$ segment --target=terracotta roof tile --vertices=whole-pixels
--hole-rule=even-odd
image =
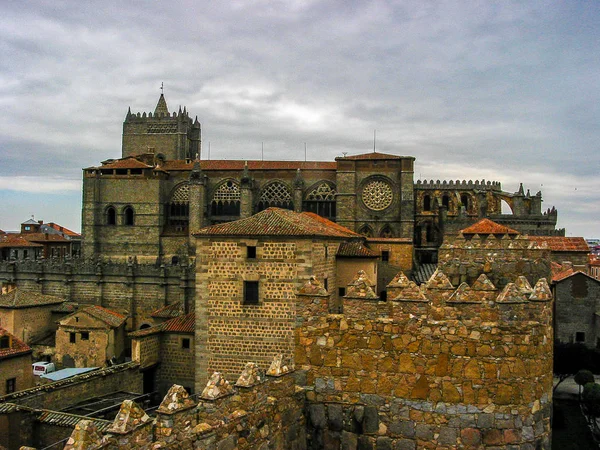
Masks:
[[[189,333],[191,334],[195,333],[195,313],[188,313],[190,314],[178,316],[156,326],[133,332],[128,334],[129,337],[142,337],[165,332]]]
[[[337,157],[336,160],[379,160],[398,159],[402,159],[402,156],[387,154],[376,152],[370,152],[370,153],[341,157]]]
[[[573,252],[582,252],[589,253],[589,247],[583,237],[572,237],[550,236],[528,236],[529,240],[541,245],[545,243],[549,249],[556,252],[558,251]]]
[[[81,311],[85,312],[94,317],[104,322],[110,326],[114,328],[119,327],[126,319],[126,317],[116,312],[97,305],[94,305],[83,308]]]
[[[53,243],[59,242],[70,243],[71,241],[62,236],[58,234],[42,233],[21,233],[20,236],[30,242],[38,243],[43,242],[55,242]]]
[[[0,327],[0,337],[9,336],[11,344],[9,348],[0,349],[0,359],[5,359],[17,356],[26,354],[32,352],[32,350],[29,346],[9,332],[5,329]]]
[[[98,168],[102,169],[152,169],[153,167],[139,160],[133,156],[132,156],[121,159],[107,161],[103,162],[101,167]]]
[[[305,170],[336,170],[337,166],[336,162],[322,161],[265,161],[223,160],[201,160],[200,165],[201,169],[209,171],[214,170],[243,170],[247,162],[249,170],[294,170],[298,169]],[[177,170],[192,170],[194,161],[178,160],[168,160],[161,164],[160,168],[166,171]]]
[[[74,237],[81,237],[81,234],[75,232],[57,224],[53,222],[49,222],[51,223],[44,224],[66,235]]]
[[[176,317],[183,314],[183,306],[182,302],[176,302],[169,305],[163,307],[156,310],[151,313],[151,317],[158,318],[171,318]]]
[[[5,294],[0,294],[0,308],[8,308],[13,309],[33,307],[57,304],[62,304],[65,300],[59,297],[39,293],[39,292],[23,290],[19,288],[16,288]]]
[[[461,229],[461,233],[466,234],[484,234],[513,235],[517,235],[520,233],[518,231],[492,221],[492,220],[485,218],[462,230]]]
[[[584,272],[579,270],[575,271],[571,269],[570,271],[566,271],[560,274],[558,274],[552,278],[553,283],[559,282],[578,274],[584,275],[585,276],[597,282],[598,283],[600,283],[600,280],[598,280],[592,277],[588,274]],[[571,273],[566,273],[569,272]]]
[[[337,253],[337,257],[353,257],[374,258],[378,258],[379,254],[364,245],[363,242],[355,241],[353,242],[343,242],[339,247]]]
[[[298,213],[286,209],[276,208],[269,208],[250,217],[231,222],[209,226],[192,233],[196,236],[259,236],[268,235],[291,236],[317,236],[341,238],[351,238],[361,236],[350,230],[312,213]]]
[[[43,245],[34,243],[29,241],[25,239],[19,234],[5,234],[0,236],[0,248],[26,247],[37,247],[35,248],[43,247]]]

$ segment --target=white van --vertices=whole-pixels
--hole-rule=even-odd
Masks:
[[[32,364],[33,368],[33,375],[38,376],[44,375],[55,371],[55,367],[54,363],[42,361]]]

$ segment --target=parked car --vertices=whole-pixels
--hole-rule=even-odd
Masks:
[[[55,364],[50,362],[41,361],[33,364],[32,363],[33,369],[33,374],[37,376],[39,376],[47,374],[55,371]]]

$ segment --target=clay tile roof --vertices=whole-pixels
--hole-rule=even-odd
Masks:
[[[190,314],[178,316],[156,326],[133,332],[128,334],[129,337],[142,337],[164,332],[190,333],[191,334],[195,333],[195,313],[188,313]]]
[[[24,308],[57,304],[62,304],[65,300],[59,297],[43,294],[33,291],[26,291],[19,288],[16,288],[5,294],[0,294],[0,308],[8,308],[13,309]]]
[[[200,164],[201,170],[236,170],[240,171],[244,169],[246,162],[250,171],[255,170],[294,170],[298,169],[305,170],[335,170],[337,166],[336,162],[322,161],[256,161],[234,160],[201,160]],[[193,167],[193,161],[179,160],[169,160],[161,164],[160,168],[166,171],[179,170],[191,170]]]
[[[101,169],[150,169],[154,167],[146,164],[132,156],[121,159],[107,161],[102,163]]]
[[[556,275],[553,275],[552,280],[553,283],[559,282],[576,275],[580,274],[585,276],[597,282],[598,283],[600,283],[600,280],[598,280],[592,277],[588,274],[582,271],[575,271],[571,269],[571,270],[560,273]]]
[[[267,235],[290,236],[317,236],[341,238],[352,238],[361,236],[348,229],[311,213],[297,213],[290,210],[278,208],[269,208],[250,217],[231,222],[209,226],[192,233],[196,236],[260,236]]]
[[[36,244],[24,238],[19,234],[5,234],[0,236],[0,248],[25,247],[44,247],[40,244]]]
[[[378,258],[379,254],[367,247],[361,242],[353,241],[355,242],[343,242],[339,247],[337,253],[337,257],[355,257],[374,258]]]
[[[402,159],[402,156],[387,154],[376,152],[370,152],[370,153],[341,157],[336,158],[336,160],[344,160],[342,159],[351,160],[373,160]]]
[[[0,327],[0,337],[9,336],[11,340],[10,348],[0,349],[0,359],[7,359],[13,357],[27,354],[32,352],[32,349],[26,344],[3,328]]]
[[[76,237],[80,237],[81,235],[80,234],[66,228],[55,223],[51,222],[46,224],[44,225],[46,225],[69,236]]]
[[[461,229],[461,233],[466,234],[481,234],[516,235],[520,234],[518,231],[492,221],[492,220],[485,218],[462,230]]]
[[[108,325],[114,328],[119,327],[126,320],[125,316],[118,313],[102,307],[97,305],[94,305],[83,308],[82,311],[87,313],[92,316],[104,322]]]
[[[573,237],[551,236],[528,236],[529,240],[541,245],[545,243],[551,251],[557,252],[561,251],[570,252],[582,252],[589,253],[589,247],[583,237]]]
[[[182,302],[176,302],[169,305],[163,307],[156,310],[151,313],[151,317],[158,318],[171,318],[179,316],[183,313],[183,306]]]
[[[22,233],[20,236],[30,242],[38,243],[41,242],[61,242],[70,243],[71,241],[62,236],[58,234],[42,233]]]

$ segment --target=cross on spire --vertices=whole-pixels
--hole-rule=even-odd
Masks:
[[[161,82],[161,88],[160,86],[161,92],[161,94],[164,94],[164,84],[165,83]]]

